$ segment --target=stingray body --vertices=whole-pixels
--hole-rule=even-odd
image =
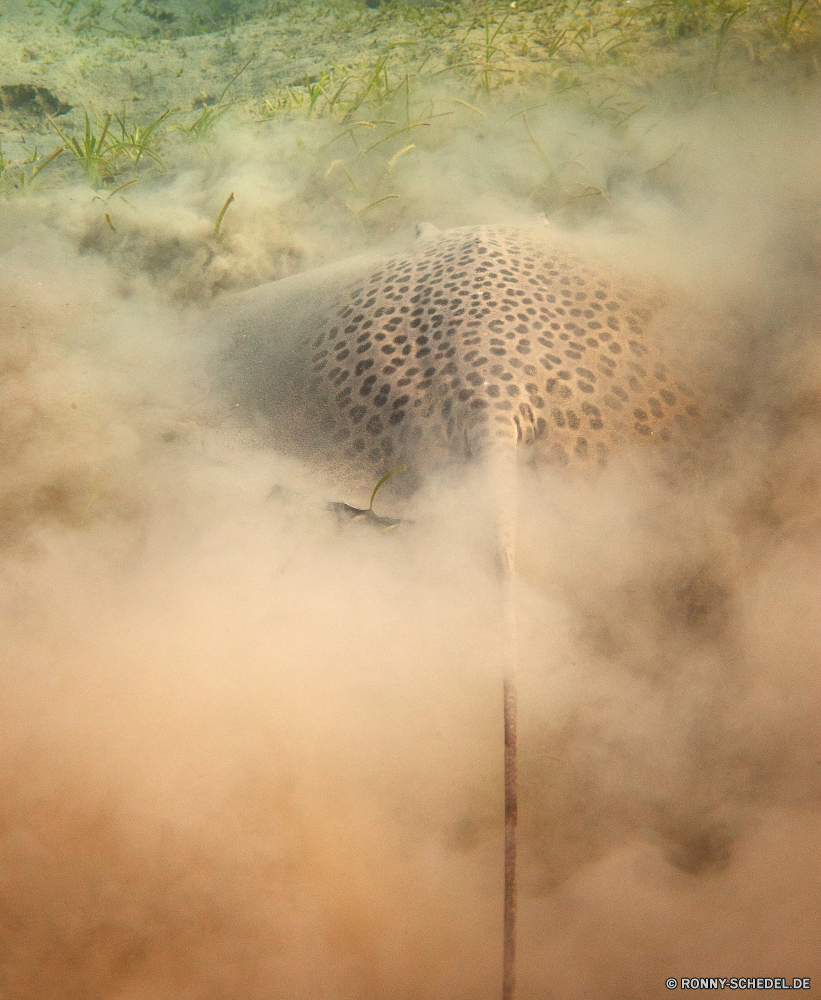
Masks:
[[[312,287],[310,273],[294,284],[278,282],[256,300],[232,326],[236,335],[229,359],[231,388],[239,403],[265,418],[275,441],[349,471],[361,467],[372,477],[401,461],[417,472],[488,453],[498,441],[528,445],[536,462],[561,465],[601,463],[629,441],[683,441],[699,415],[691,391],[677,382],[647,333],[662,299],[591,256],[539,229],[477,227],[447,231],[424,240],[405,253],[352,265],[354,273],[318,272]]]
[[[676,381],[649,333],[661,299],[585,253],[538,230],[483,227],[454,230],[430,237],[407,252],[304,275],[251,293],[228,314],[234,341],[225,358],[224,375],[236,405],[261,418],[276,446],[293,446],[313,462],[329,463],[346,477],[358,469],[374,480],[401,461],[419,476],[439,466],[480,456],[489,460],[496,503],[504,621],[505,865],[503,1000],[513,1000],[515,977],[516,858],[516,613],[514,561],[516,459],[523,449],[538,462],[580,466],[606,462],[613,451],[634,442],[685,443],[699,416],[692,393]]]

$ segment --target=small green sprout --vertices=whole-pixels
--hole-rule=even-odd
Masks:
[[[406,471],[407,467],[405,464],[400,464],[389,471],[378,481],[371,496],[368,510],[373,513],[373,504],[377,493],[382,486],[393,476],[398,473]]]
[[[223,206],[218,216],[214,229],[214,234],[217,238],[220,235],[221,225],[228,208],[235,199],[234,193],[232,191]]]
[[[329,504],[329,509],[335,512],[340,519],[350,522],[362,522],[381,529],[383,533],[393,529],[403,523],[411,523],[400,519],[378,516],[373,509],[373,504],[376,496],[381,487],[394,475],[407,469],[404,464],[400,464],[389,471],[378,481],[371,495],[369,507],[365,509],[356,508],[343,502],[336,502]]]

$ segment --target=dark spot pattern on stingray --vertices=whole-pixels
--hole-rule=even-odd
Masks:
[[[536,465],[599,466],[626,446],[658,443],[684,455],[710,428],[714,415],[676,376],[657,345],[656,318],[666,301],[651,282],[627,276],[580,243],[541,229],[487,226],[448,230],[395,255],[347,261],[262,287],[228,303],[215,322],[232,343],[221,356],[219,380],[230,396],[233,416],[252,422],[259,439],[334,471],[370,480],[400,462],[414,470],[417,483],[434,468],[505,451],[513,444]]]
[[[365,459],[379,469],[395,461],[427,461],[448,456],[473,457],[502,439],[532,445],[539,461],[560,464],[602,462],[618,447],[632,440],[675,441],[698,418],[691,392],[677,383],[646,335],[658,303],[655,297],[564,243],[553,243],[535,231],[493,226],[446,231],[407,253],[391,257],[343,290],[329,315],[305,342],[306,367],[313,375],[308,395],[316,442],[331,443],[345,460]]]

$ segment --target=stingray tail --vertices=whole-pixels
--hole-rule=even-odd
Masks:
[[[517,765],[517,690],[516,686],[517,654],[516,587],[515,565],[517,449],[517,435],[511,435],[510,439],[499,441],[491,454],[491,476],[495,497],[495,509],[503,620],[503,705],[504,727],[504,867],[503,946],[503,1000],[513,1000],[515,990],[517,897],[517,830],[518,808]]]

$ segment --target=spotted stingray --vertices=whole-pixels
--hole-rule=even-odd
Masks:
[[[430,236],[412,250],[360,268],[350,279],[324,278],[292,290],[279,305],[265,301],[235,324],[232,386],[240,403],[265,416],[275,438],[348,470],[364,466],[372,476],[402,461],[415,471],[487,453],[498,441],[526,444],[539,464],[604,463],[612,453],[632,441],[684,441],[698,413],[692,393],[676,381],[647,333],[660,299],[589,255],[534,228],[470,227]]]
[[[432,235],[407,252],[287,280],[253,293],[230,319],[234,339],[224,365],[234,403],[262,418],[274,441],[348,473],[358,467],[374,478],[401,461],[419,474],[440,466],[481,456],[506,460],[496,464],[497,479],[513,480],[517,452],[524,450],[540,463],[588,465],[605,462],[614,451],[636,442],[685,443],[699,415],[693,394],[675,379],[649,333],[661,299],[585,252],[540,230],[477,226]],[[505,594],[505,887],[502,997],[512,1000],[515,980],[516,847],[517,798],[516,785],[515,604],[513,589],[513,528],[509,491],[501,490],[499,524]]]

